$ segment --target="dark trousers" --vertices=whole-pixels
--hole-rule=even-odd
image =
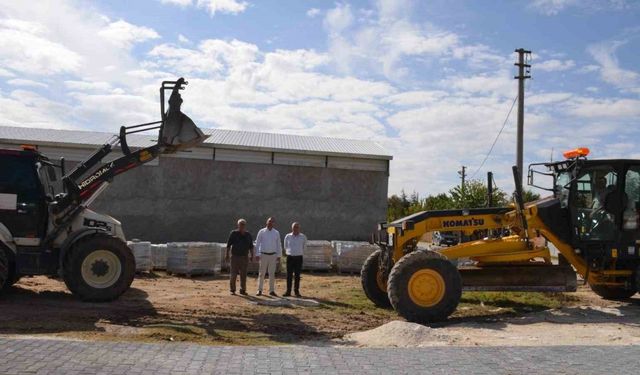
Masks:
[[[300,275],[302,268],[303,260],[303,256],[287,256],[287,287],[286,292],[291,294],[292,280],[295,274],[295,282],[294,289],[295,293],[299,293],[300,279]]]
[[[232,254],[230,265],[230,291],[235,293],[236,287],[236,279],[239,274],[240,276],[240,291],[246,291],[246,284],[248,261],[248,256],[233,256]]]

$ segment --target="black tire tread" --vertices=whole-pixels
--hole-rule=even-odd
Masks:
[[[638,291],[635,289],[628,289],[621,287],[615,287],[604,285],[590,285],[591,290],[598,295],[604,299],[611,300],[625,300],[633,296]]]
[[[378,286],[376,277],[379,264],[379,260],[382,250],[380,249],[372,253],[365,261],[361,270],[361,281],[363,290],[368,299],[372,301],[377,307],[387,308],[391,307],[391,303],[389,300],[387,292],[380,289]]]
[[[63,278],[67,287],[73,294],[78,296],[81,300],[89,302],[108,302],[116,299],[129,289],[135,275],[135,260],[131,251],[123,241],[115,237],[99,233],[94,235],[86,236],[75,242],[66,254],[63,264]],[[122,269],[122,275],[118,282],[113,287],[102,290],[97,290],[83,283],[80,276],[76,274],[74,267],[78,267],[81,259],[77,259],[84,252],[95,248],[108,249],[114,249],[122,255],[125,260]]]
[[[414,251],[401,258],[394,266],[389,276],[388,287],[389,300],[396,311],[408,321],[422,324],[440,321],[444,320],[455,311],[460,300],[462,291],[462,281],[456,267],[448,261],[446,257],[434,251]],[[406,282],[403,279],[404,274],[410,271],[416,265],[426,265],[428,264],[442,266],[450,274],[445,276],[445,282],[449,279],[443,299],[438,305],[428,308],[423,308],[415,305],[410,299],[408,295]]]
[[[9,261],[4,249],[0,248],[0,292],[6,290],[10,283]]]

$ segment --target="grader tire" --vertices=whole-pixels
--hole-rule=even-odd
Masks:
[[[5,252],[1,247],[0,249],[0,292],[4,291],[10,283],[10,276],[9,261]]]
[[[366,296],[378,307],[389,308],[391,305],[387,292],[386,284],[381,277],[379,267],[379,263],[382,252],[382,250],[377,250],[370,255],[365,261],[361,270],[361,283]]]
[[[460,300],[462,291],[462,282],[461,277],[456,267],[440,254],[430,251],[416,251],[402,257],[395,265],[390,274],[388,284],[388,294],[391,304],[398,313],[408,321],[422,324],[446,320],[455,310]]]
[[[131,251],[124,242],[117,238],[99,234],[83,238],[74,244],[65,258],[64,265],[64,281],[70,291],[84,301],[99,302],[105,302],[114,300],[128,290],[133,280],[135,272],[135,260]]]
[[[591,290],[604,299],[611,300],[624,300],[629,298],[633,296],[637,292],[635,288],[628,289],[621,287],[615,287],[603,285],[590,285]]]

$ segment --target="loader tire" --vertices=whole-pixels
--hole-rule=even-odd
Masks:
[[[386,282],[383,279],[379,267],[380,258],[383,250],[377,250],[370,255],[365,261],[361,270],[361,283],[366,296],[378,307],[389,308],[391,305],[387,292]]]
[[[462,279],[456,267],[440,254],[432,251],[415,251],[404,256],[395,264],[390,274],[388,284],[388,294],[391,304],[398,313],[408,321],[422,324],[439,321],[446,320],[448,316],[454,312],[460,300],[462,291]]]
[[[64,261],[64,281],[70,291],[84,301],[99,302],[112,301],[128,290],[133,280],[135,272],[135,260],[131,251],[124,242],[117,238],[100,234],[82,238],[72,246]]]
[[[590,285],[591,290],[598,295],[604,299],[611,300],[624,300],[629,298],[637,292],[635,288],[628,289],[623,287],[615,287],[603,285]]]
[[[7,256],[4,250],[0,247],[0,292],[2,292],[8,288],[8,284],[10,284],[9,279],[10,278],[9,261]]]

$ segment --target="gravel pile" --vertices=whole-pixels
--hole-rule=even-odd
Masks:
[[[436,330],[419,324],[401,321],[393,321],[374,329],[366,331],[349,334],[344,337],[344,340],[356,346],[371,347],[420,347],[437,345],[445,342],[440,335],[436,334]]]

